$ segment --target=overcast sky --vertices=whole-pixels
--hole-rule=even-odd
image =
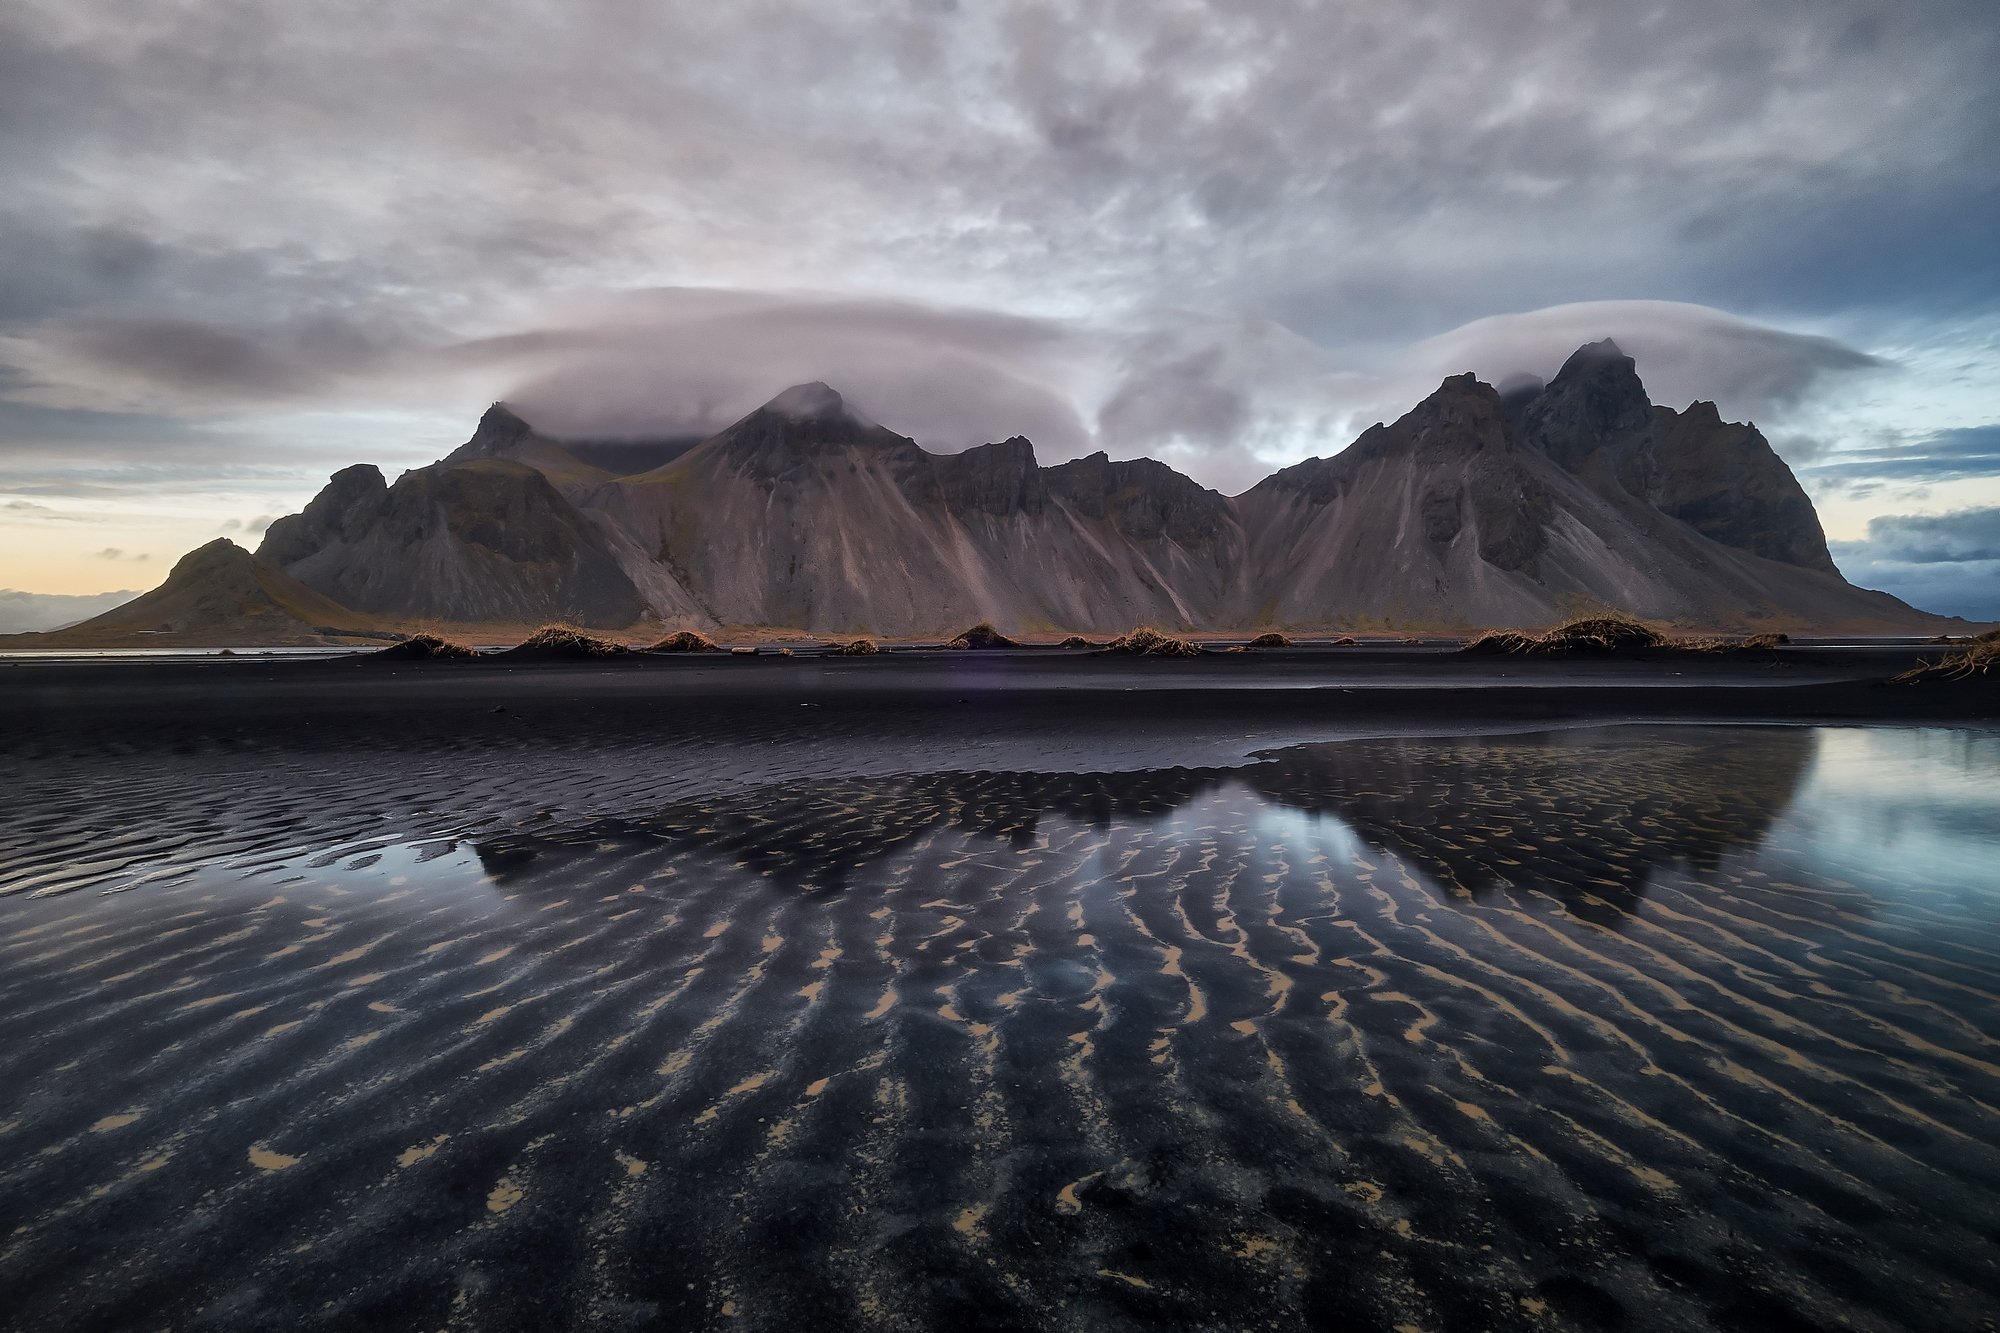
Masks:
[[[1336,0],[820,3],[317,3],[10,0],[0,23],[0,587],[73,594],[151,585],[181,552],[223,532],[246,540],[347,462],[420,466],[464,439],[485,402],[503,396],[550,431],[610,433],[714,427],[799,379],[827,379],[874,417],[938,450],[1027,433],[1046,462],[1088,451],[1156,455],[1228,493],[1408,408],[1450,372],[1549,374],[1579,342],[1613,335],[1635,356],[1657,402],[1716,399],[1727,417],[1756,420],[1811,489],[1849,575],[1949,611],[2000,616],[2000,7],[1989,0],[1452,1],[1415,6]]]

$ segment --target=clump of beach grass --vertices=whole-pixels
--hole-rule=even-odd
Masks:
[[[1017,648],[1022,646],[1019,642],[1003,634],[989,622],[980,622],[947,642],[944,647],[953,650],[976,650]]]
[[[502,653],[499,657],[550,660],[596,660],[624,654],[630,651],[623,644],[595,636],[570,624],[552,623],[541,627],[519,645]]]
[[[2000,680],[2000,630],[1980,636],[1961,651],[1949,654],[1935,661],[1925,661],[1893,678],[1893,682],[1902,684],[1937,683],[1978,679],[1984,681]]]
[[[1114,640],[1103,648],[1102,652],[1130,655],[1189,657],[1201,654],[1204,649],[1189,640],[1167,635],[1150,627],[1140,626]]]
[[[1065,649],[1097,649],[1103,646],[1080,635],[1070,635],[1061,640],[1056,646]]]
[[[1612,655],[1663,647],[1668,640],[1655,629],[1626,617],[1601,616],[1575,619],[1537,635],[1513,630],[1486,631],[1472,638],[1459,651],[1482,655]]]
[[[652,645],[647,651],[662,653],[722,652],[719,645],[701,633],[683,628],[668,635]]]
[[[865,638],[857,638],[843,644],[830,645],[831,650],[842,656],[861,656],[878,654],[882,649],[873,640]]]
[[[1281,648],[1293,646],[1293,641],[1285,635],[1276,631],[1272,631],[1258,635],[1250,640],[1245,646],[1251,648]]]
[[[1771,652],[1791,642],[1789,634],[1768,631],[1739,638],[1719,636],[1692,636],[1670,637],[1641,622],[1626,617],[1600,616],[1573,620],[1540,634],[1511,630],[1486,631],[1466,643],[1460,651],[1485,655],[1543,655],[1604,656],[1643,652],[1702,654],[1728,654],[1746,652]]]
[[[454,660],[476,658],[480,654],[471,647],[430,632],[420,632],[380,650],[366,655],[376,660],[399,661]]]

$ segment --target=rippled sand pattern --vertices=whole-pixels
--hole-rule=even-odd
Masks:
[[[1987,1328],[2000,1284],[2000,888],[1975,855],[1886,877],[1800,804],[1827,762],[1811,730],[1695,730],[1353,743],[1289,750],[1243,767],[1106,775],[978,773],[797,783],[674,803],[643,817],[523,826],[481,838],[226,856],[110,896],[81,892],[7,898],[0,954],[0,1283],[16,1326],[603,1328]],[[1951,760],[2000,782],[1992,738],[1961,743]],[[2000,850],[2000,828],[1960,829],[1974,849]]]

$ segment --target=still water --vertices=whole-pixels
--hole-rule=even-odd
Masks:
[[[0,1279],[21,1327],[206,1326],[901,1328],[1988,1328],[2000,1287],[2000,733],[1962,730],[1672,727],[1346,742],[1273,751],[1238,766],[1110,774],[952,773],[800,781],[576,825],[239,855],[0,899]]]

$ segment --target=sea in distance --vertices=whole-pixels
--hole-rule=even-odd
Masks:
[[[0,862],[0,1322],[21,1328],[744,1328],[1969,1329],[1993,1326],[2000,1268],[2000,733],[1977,727],[1607,725],[1532,732],[1360,738],[1261,748],[1237,761],[1099,772],[961,769],[821,775],[625,799],[622,810],[326,837],[290,776],[237,766],[227,819],[78,802],[9,812]]]

